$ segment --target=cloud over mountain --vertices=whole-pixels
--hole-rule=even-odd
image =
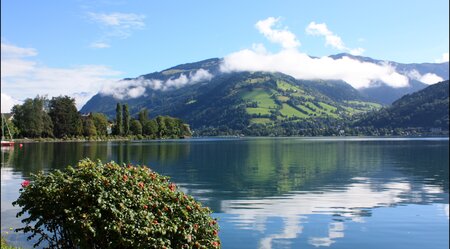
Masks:
[[[416,70],[412,70],[406,75],[412,79],[417,80],[421,82],[429,85],[437,83],[443,81],[444,79],[440,77],[435,74],[431,73],[427,73],[423,75],[422,75]]]
[[[179,74],[178,77],[171,77],[166,80],[152,79],[147,79],[143,77],[139,77],[135,79],[129,79],[117,81],[115,83],[107,85],[100,91],[100,94],[112,96],[117,99],[131,99],[140,97],[145,96],[146,88],[164,91],[173,89],[177,89],[187,85],[193,84],[204,81],[208,81],[212,79],[213,75],[207,70],[202,69],[198,69],[198,70],[187,73],[189,74],[183,73]]]
[[[225,57],[220,69],[224,72],[243,71],[257,71],[280,72],[290,75],[298,79],[315,80],[313,79],[334,80],[341,80],[345,81],[357,89],[369,87],[376,81],[382,81],[392,87],[403,87],[408,86],[408,77],[398,73],[393,66],[387,63],[382,65],[366,62],[362,62],[345,56],[340,59],[333,59],[329,57],[313,58],[296,50],[282,50],[276,53],[263,53],[248,49],[240,50]]]
[[[290,75],[298,79],[304,79],[343,80],[350,84],[356,88],[364,88],[371,87],[376,81],[381,81],[392,87],[403,87],[408,86],[408,77],[397,72],[394,66],[387,63],[381,64],[360,61],[349,57],[345,57],[338,59],[334,59],[329,57],[313,58],[298,50],[300,43],[294,34],[285,28],[283,31],[271,29],[273,25],[279,22],[279,18],[270,17],[256,23],[257,29],[271,42],[280,44],[282,48],[280,51],[273,53],[267,52],[263,45],[259,44],[252,49],[244,49],[225,56],[221,69],[222,72],[245,71],[257,71],[280,72]],[[362,52],[362,49],[351,49],[346,47],[339,36],[335,35],[327,28],[326,24],[318,24],[311,22],[306,29],[306,33],[325,36],[326,40],[326,44],[345,51]]]

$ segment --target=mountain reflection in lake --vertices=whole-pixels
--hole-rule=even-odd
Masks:
[[[51,143],[25,144],[22,149],[2,151],[2,230],[20,225],[14,216],[17,209],[9,204],[17,198],[20,182],[32,173],[66,167],[87,156],[93,159],[148,165],[157,172],[167,175],[185,191],[212,208],[221,226],[220,235],[224,248],[314,248],[318,247],[341,248],[447,248],[449,244],[449,207],[448,194],[449,154],[448,139],[422,139],[318,138],[251,138],[247,139],[202,139],[136,142]],[[24,242],[24,237],[7,236],[10,241]]]

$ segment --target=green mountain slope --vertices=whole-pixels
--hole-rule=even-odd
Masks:
[[[376,128],[409,128],[413,127],[432,128],[440,128],[443,130],[448,130],[449,124],[449,81],[448,80],[430,86],[420,91],[406,95],[393,103],[390,107],[381,109],[377,112],[371,113],[355,124],[358,126],[372,126]]]
[[[184,105],[178,105],[172,110],[167,107],[165,111],[183,118],[195,127],[210,126],[216,127],[225,126],[234,129],[242,130],[254,124],[263,124],[271,126],[280,125],[287,122],[312,121],[319,119],[338,119],[373,108],[379,107],[379,105],[362,101],[358,98],[354,98],[349,101],[338,102],[312,87],[289,76],[277,73],[245,72],[241,73],[225,74],[215,80],[211,89],[202,88],[198,90],[185,101]],[[153,110],[159,112],[158,107]],[[190,89],[184,89],[185,93]]]
[[[252,134],[256,130],[268,132],[268,130],[281,129],[277,134],[284,134],[286,129],[304,129],[312,127],[324,127],[332,123],[348,119],[351,115],[381,108],[379,104],[368,102],[366,97],[344,82],[310,81],[300,81],[282,73],[250,72],[240,72],[238,73],[225,73],[219,74],[207,82],[188,85],[178,89],[162,90],[147,89],[146,94],[138,98],[123,100],[119,102],[129,103],[131,114],[136,113],[143,108],[148,108],[152,116],[161,115],[168,115],[178,117],[189,123],[194,130],[209,128],[224,133],[237,133]],[[219,60],[210,60],[193,64],[181,65],[158,73],[154,73],[143,76],[152,79],[158,79],[165,80],[178,77],[182,74],[205,67],[205,62],[209,66],[208,70],[218,72]],[[83,108],[82,112],[102,112],[114,117],[114,105],[119,101],[112,97],[99,94],[93,97]]]

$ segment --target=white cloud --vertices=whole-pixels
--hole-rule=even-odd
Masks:
[[[334,80],[341,80],[345,81],[356,88],[362,88],[369,87],[377,81],[382,81],[388,85],[394,87],[401,87],[408,86],[409,82],[407,77],[398,73],[392,65],[386,64],[377,64],[366,62],[362,62],[348,57],[344,57],[340,59],[333,59],[329,57],[316,58],[312,58],[306,54],[292,49],[286,50],[282,50],[276,53],[263,53],[253,50],[246,49],[233,53],[225,57],[221,66],[222,72],[245,71],[257,71],[280,72],[290,75],[298,79],[315,80],[313,79]]]
[[[113,37],[126,38],[131,35],[133,30],[141,29],[145,27],[145,15],[141,15],[132,13],[122,13],[118,12],[110,13],[100,13],[88,12],[88,17],[93,21],[101,25],[105,30],[104,36],[109,37]]]
[[[364,53],[365,49],[361,48],[357,48],[353,49],[349,49],[348,52],[353,55],[362,55]]]
[[[13,106],[18,104],[22,104],[23,102],[19,100],[15,99],[8,95],[4,93],[1,93],[1,113],[10,113]]]
[[[1,55],[2,59],[7,58],[19,58],[26,57],[35,56],[37,55],[37,51],[35,49],[31,48],[22,48],[14,45],[1,42]]]
[[[213,75],[207,70],[201,69],[199,69],[194,72],[190,72],[188,75],[184,74],[185,73],[180,74],[178,78],[171,78],[167,80],[162,84],[161,89],[162,90],[167,90],[175,88],[180,88],[186,85],[190,84],[194,84],[203,81],[208,81],[212,79]]]
[[[441,57],[441,58],[435,60],[436,63],[440,63],[449,62],[449,53],[447,52],[448,53],[443,53]]]
[[[1,63],[1,90],[15,99],[33,98],[37,95],[47,95],[50,97],[62,95],[68,95],[76,98],[77,107],[80,107],[103,86],[109,84],[113,81],[116,81],[121,72],[115,71],[106,66],[100,65],[81,65],[68,68],[59,68],[49,67],[33,60],[33,56],[37,55],[36,50],[28,48],[22,48],[12,45],[2,43],[2,51],[8,51],[7,57],[2,54]]]
[[[339,50],[348,52],[354,55],[360,55],[364,52],[364,48],[359,48],[353,49],[346,47],[344,43],[341,38],[330,31],[325,23],[318,23],[312,22],[307,26],[306,30],[307,34],[320,36],[324,36],[326,41],[326,45],[329,45],[334,48]]]
[[[429,85],[437,83],[443,81],[444,79],[435,74],[431,73],[427,73],[423,75],[422,75],[416,70],[414,70],[407,73],[407,75],[412,79],[417,80],[421,82]]]
[[[299,47],[301,45],[294,34],[285,28],[282,30],[273,29],[273,26],[279,22],[279,18],[270,17],[266,19],[258,21],[255,26],[259,31],[261,33],[273,43],[279,43],[283,48],[287,49]]]
[[[339,36],[335,35],[330,31],[328,29],[326,24],[325,23],[319,24],[314,23],[316,22],[312,22],[307,26],[306,31],[307,33],[313,35],[320,35],[325,37],[326,39],[326,44],[331,46],[340,50],[344,50],[345,48],[344,44]]]
[[[159,81],[147,80],[141,77],[136,79],[128,80],[118,80],[110,84],[106,85],[100,90],[100,94],[105,95],[112,96],[117,99],[124,99],[133,98],[141,96],[145,93],[145,86],[153,84],[155,86],[159,85]]]
[[[279,20],[279,18],[270,17],[256,23],[256,27],[269,41],[280,43],[283,48],[280,52],[272,53],[268,52],[262,44],[253,44],[252,49],[246,49],[227,55],[222,62],[221,67],[221,72],[248,71],[256,71],[281,72],[292,76],[298,79],[315,80],[315,79],[332,80],[341,80],[345,81],[356,88],[363,88],[370,87],[375,83],[381,81],[392,87],[403,87],[408,86],[409,82],[407,77],[397,72],[395,67],[386,63],[378,64],[360,61],[348,57],[344,57],[340,59],[333,59],[329,57],[313,58],[304,53],[300,52],[297,48],[300,44],[293,33],[286,29],[280,31],[272,28]],[[325,36],[327,44],[339,49],[347,51],[353,54],[360,54],[364,51],[362,48],[350,49],[345,46],[340,37],[336,36],[327,28],[326,24],[317,24],[311,21],[306,30],[309,34]]]
[[[5,58],[7,59],[2,58],[1,61],[1,75],[2,79],[5,77],[13,77],[25,75],[32,72],[37,65],[37,63],[33,61],[26,60],[19,58]]]
[[[437,83],[443,81],[444,79],[440,77],[435,74],[431,73],[427,73],[423,75],[422,75],[419,80],[420,81],[424,83],[429,85]]]
[[[36,65],[36,63],[32,61],[24,60],[23,58],[37,56],[37,51],[32,48],[24,48],[2,42],[1,43],[1,74],[2,78],[4,77],[20,75],[25,74],[31,71]]]
[[[90,44],[90,47],[93,48],[97,48],[101,49],[104,48],[108,48],[111,46],[108,43],[104,42],[94,42]]]
[[[91,19],[100,23],[107,26],[116,26],[137,28],[141,28],[145,26],[145,24],[143,20],[145,19],[145,15],[140,15],[132,13],[121,13],[117,12],[108,14],[102,13],[97,13],[89,12],[88,14],[91,18]]]
[[[264,45],[260,43],[255,43],[253,44],[252,45],[252,50],[256,51],[258,53],[262,54],[266,54],[267,52],[267,51]]]
[[[195,73],[190,73],[190,77],[191,83],[196,83],[202,81],[208,81],[212,79],[213,77],[213,76],[208,70],[200,69],[194,72]]]
[[[182,74],[177,78],[172,78],[168,79],[165,83],[165,87],[166,86],[169,88],[173,87],[174,88],[178,88],[187,84],[189,81],[188,77],[184,74]]]
[[[182,87],[188,85],[211,80],[214,76],[208,71],[203,69],[199,69],[194,72],[190,72],[189,74],[182,73],[177,77],[173,77],[168,79],[164,81],[153,79],[144,79],[142,76],[136,79],[126,80],[121,80],[117,81],[113,84],[105,86],[100,92],[101,94],[106,95],[112,96],[117,99],[127,99],[136,98],[144,96],[147,88],[164,91],[172,89],[177,89]]]
[[[128,91],[128,94],[130,98],[136,98],[143,95],[145,92],[145,88],[142,86],[138,86],[134,88],[133,88]]]

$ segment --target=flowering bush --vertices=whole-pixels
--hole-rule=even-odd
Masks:
[[[26,226],[15,231],[31,232],[29,239],[37,236],[38,240],[34,246],[46,246],[50,248],[219,248],[218,227],[217,221],[210,216],[211,212],[209,208],[204,207],[190,196],[177,189],[176,185],[145,166],[137,167],[130,165],[119,165],[113,162],[104,164],[86,159],[79,162],[76,168],[69,167],[64,171],[55,171],[46,175],[41,174],[33,176],[31,181],[23,182],[19,197],[13,204],[23,208],[16,217],[28,215],[23,221]]]

